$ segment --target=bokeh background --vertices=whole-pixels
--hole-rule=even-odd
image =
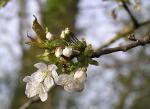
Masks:
[[[40,51],[34,48],[24,44],[28,40],[26,36],[30,33],[31,37],[35,35],[32,30],[32,23],[34,14],[39,20],[43,27],[48,27],[53,34],[59,35],[62,29],[69,27],[74,32],[75,32],[78,38],[85,38],[87,42],[92,44],[95,49],[99,47],[115,36],[121,31],[125,31],[131,27],[132,22],[127,12],[122,8],[118,8],[118,3],[114,2],[111,0],[0,0],[5,6],[0,5],[0,76],[0,109],[17,109],[28,100],[24,94],[25,88],[25,83],[23,83],[22,79],[25,75],[29,75],[35,71],[33,64],[39,61],[36,56]],[[47,101],[43,103],[42,102],[38,102],[31,105],[30,109],[150,109],[150,48],[148,44],[147,46],[135,48],[125,53],[121,52],[103,56],[97,59],[99,62],[99,66],[89,66],[88,71],[88,77],[84,91],[79,93],[70,93],[66,92],[60,87],[54,89],[49,93],[49,97]],[[150,0],[141,0],[141,12],[136,12],[132,6],[129,7],[133,14],[138,20],[140,23],[150,20]],[[149,30],[150,23],[148,22],[146,24],[133,30],[139,39]],[[110,47],[114,47],[123,43],[127,42],[126,38],[122,35],[120,39],[111,45]],[[117,17],[114,21],[112,14],[113,10],[117,8],[115,12]]]

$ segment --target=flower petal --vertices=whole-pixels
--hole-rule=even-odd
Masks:
[[[42,63],[38,63],[34,64],[34,67],[38,68],[39,70],[43,70],[42,71],[47,69],[47,65],[46,64],[41,62]]]
[[[58,79],[58,73],[56,71],[52,71],[52,76],[55,81],[59,80]]]
[[[59,85],[63,85],[68,81],[69,75],[65,74],[60,74],[62,75],[59,75],[57,80],[55,80],[56,84]]]
[[[72,81],[73,82],[69,82],[64,85],[64,89],[68,92],[72,92],[75,91],[74,82]]]
[[[47,76],[44,81],[44,86],[46,91],[49,91],[54,85],[54,81],[52,77],[48,76]]]
[[[47,92],[42,84],[40,86],[39,92],[39,96],[42,102],[46,101],[48,97],[48,96]]]
[[[74,75],[74,78],[75,80],[80,82],[81,83],[85,82],[87,77],[86,72],[85,72],[81,70],[77,70]]]
[[[31,75],[31,76],[34,81],[38,82],[42,82],[44,80],[45,76],[44,72],[45,74],[45,72],[38,71],[34,73]]]
[[[79,92],[83,90],[84,88],[84,83],[81,83],[77,81],[75,81],[75,86],[74,84],[75,90],[75,91],[79,91]]]
[[[35,86],[33,84],[27,83],[25,93],[29,99],[30,98],[33,97],[37,95],[37,90]]]
[[[31,76],[26,76],[23,78],[23,82],[31,82],[32,80]]]
[[[48,70],[50,71],[57,70],[57,66],[53,64],[49,65],[48,66]]]

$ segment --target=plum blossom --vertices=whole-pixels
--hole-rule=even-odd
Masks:
[[[57,67],[57,66],[53,64],[47,66],[46,64],[42,63],[37,63],[34,65],[38,70],[30,76],[27,76],[22,80],[27,83],[26,85],[26,89],[25,93],[29,99],[30,98],[33,97],[37,95],[40,97],[41,101],[43,101],[43,102],[47,100],[48,96],[48,94],[47,94],[50,89],[55,85],[55,81],[54,83],[55,80],[58,76],[57,71],[56,73]]]
[[[74,73],[76,74],[69,74],[71,75],[67,74],[63,74],[59,75],[57,80],[56,83],[58,85],[59,85],[63,86],[65,90],[69,92],[78,91],[82,91],[84,88],[84,84],[86,80],[87,77],[85,72],[81,70],[78,70]]]
[[[47,100],[48,96],[47,91],[45,89],[43,84],[41,83],[35,82],[37,81],[29,82],[25,80],[28,78],[24,79],[24,83],[26,81],[27,82],[26,86],[26,90],[25,93],[29,99],[30,98],[33,97],[37,95],[40,97],[41,101],[43,101],[43,102]],[[31,79],[32,81],[32,78]]]
[[[73,51],[72,47],[65,47],[65,49],[63,49],[63,55],[67,57],[70,57],[72,55],[72,51]]]

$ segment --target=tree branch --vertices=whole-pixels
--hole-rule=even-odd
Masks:
[[[22,105],[18,108],[20,109],[27,109],[34,103],[40,101],[39,98],[40,97],[35,96],[37,97],[34,97],[30,99]]]
[[[126,51],[139,46],[143,46],[147,44],[150,44],[150,33],[148,33],[142,40],[138,40],[129,44],[126,45],[113,48],[107,48],[99,50],[98,50],[90,57],[95,58],[96,57],[97,58],[103,55],[109,54],[112,53],[121,51],[126,52]]]
[[[99,47],[99,49],[101,49],[107,47],[121,38],[126,36],[134,32],[134,31],[142,26],[146,25],[150,23],[150,20],[146,21],[142,23],[138,24],[140,25],[136,27],[129,27],[126,29],[121,30],[123,31],[117,32],[119,33],[107,42]]]
[[[132,13],[128,7],[125,1],[122,1],[122,5],[129,15],[133,23],[134,27],[138,27],[139,25],[138,21],[137,20]]]
[[[126,36],[130,34],[136,29],[137,29],[142,26],[147,24],[150,23],[150,20],[142,23],[140,24],[137,20],[133,15],[129,8],[128,7],[125,1],[122,1],[122,5],[129,15],[133,23],[133,27],[129,28],[128,31],[122,32],[122,31],[117,34],[116,36],[111,39],[106,43],[102,45],[99,49],[101,49],[107,47],[119,39],[123,36]]]

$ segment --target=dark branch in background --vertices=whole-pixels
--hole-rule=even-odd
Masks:
[[[137,29],[150,23],[150,20],[146,21],[142,23],[138,24],[140,25],[136,27],[128,27],[128,29],[126,29],[126,32],[124,29],[121,31],[115,36],[106,43],[100,46],[99,49],[101,49],[109,46],[113,43],[120,39],[120,38],[125,37],[132,33]],[[127,28],[127,27],[126,26],[126,28]]]
[[[128,7],[127,3],[124,1],[122,1],[122,5],[129,15],[133,23],[134,27],[138,27],[139,25],[138,21],[137,20],[131,12],[129,8]]]
[[[33,103],[41,101],[39,99],[39,97],[34,97],[30,99],[21,106],[20,105],[19,109],[28,109]]]
[[[133,27],[132,27],[126,31],[124,32],[121,31],[121,32],[116,35],[116,36],[111,39],[106,43],[99,48],[100,49],[107,47],[119,39],[124,36],[126,36],[132,33],[133,33],[134,30],[137,29],[142,26],[148,23],[150,23],[150,21],[147,21],[140,24],[136,18],[134,16],[128,6],[126,2],[124,1],[122,1],[122,5],[123,7],[130,17],[133,24]]]
[[[150,44],[150,33],[149,33],[147,34],[146,34],[144,38],[140,40],[135,39],[136,41],[126,45],[113,48],[107,48],[99,50],[96,51],[92,56],[92,58],[97,58],[103,55],[104,55],[116,52],[121,51],[126,52],[126,51],[139,46],[143,46],[147,44]],[[133,35],[132,36],[133,38]]]

